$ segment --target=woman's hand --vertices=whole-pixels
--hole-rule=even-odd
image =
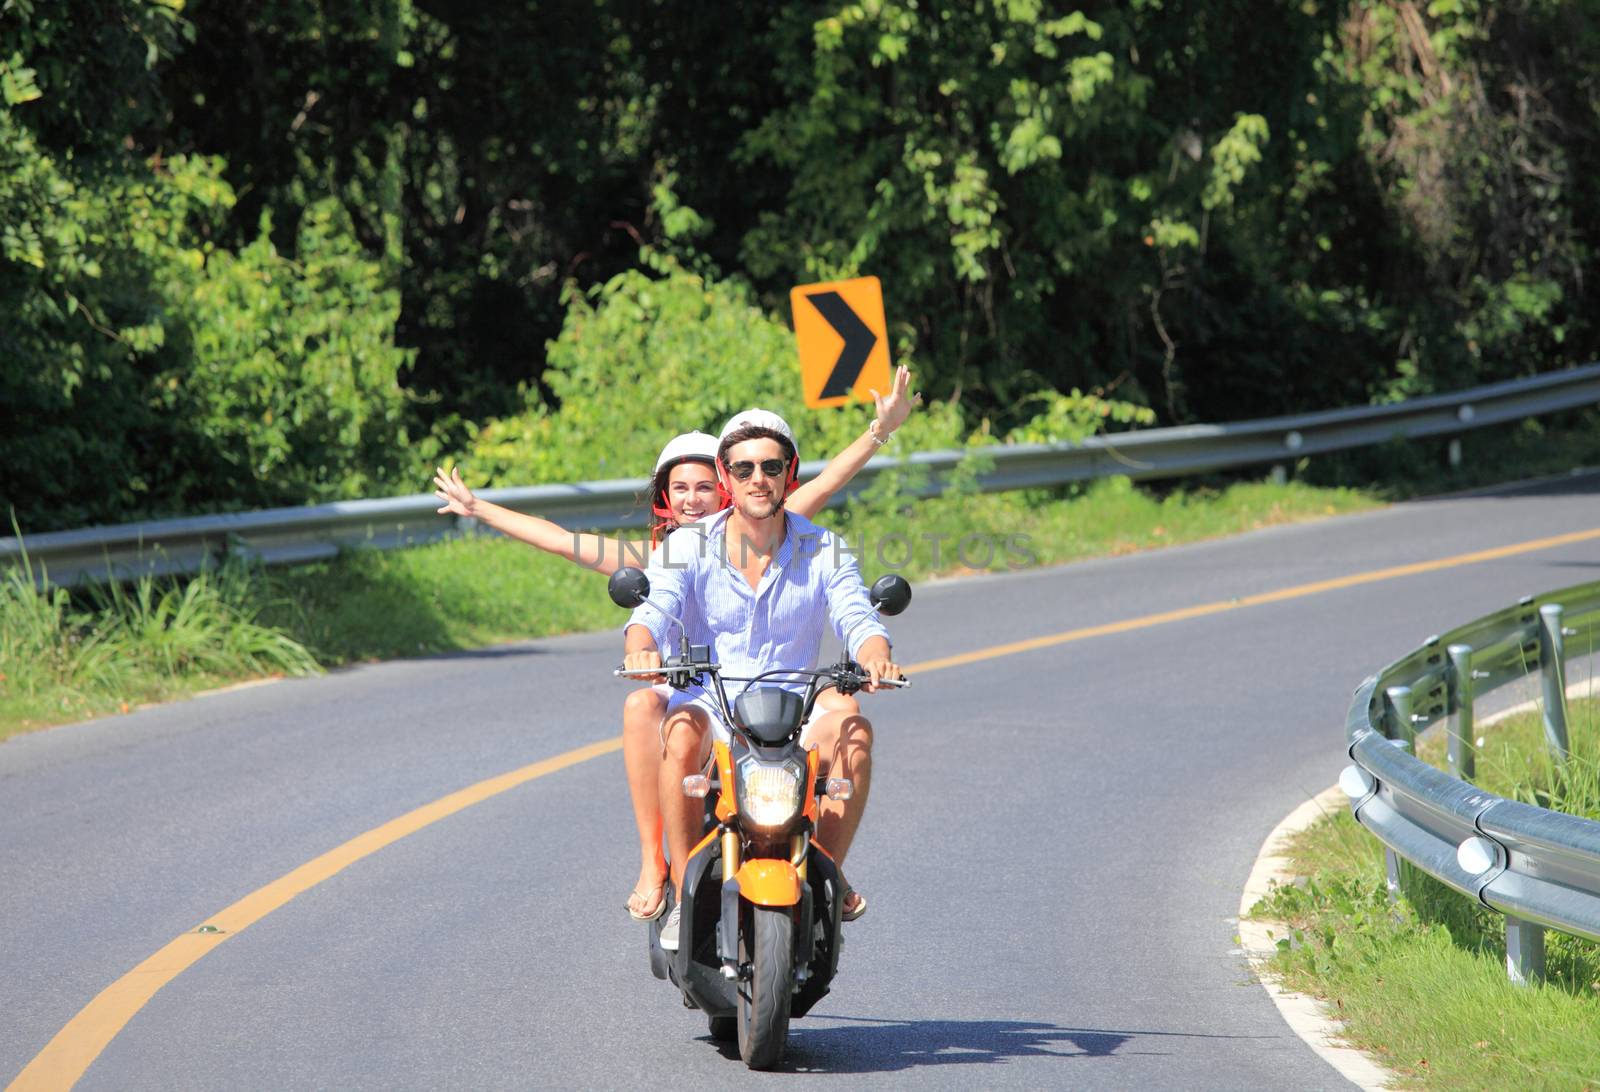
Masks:
[[[436,468],[436,473],[433,480],[436,487],[434,495],[443,502],[443,506],[437,510],[439,514],[451,514],[471,518],[475,515],[476,497],[468,486],[461,479],[458,468],[452,467],[448,476],[442,468]]]
[[[904,365],[897,367],[892,390],[886,398],[875,390],[871,390],[877,414],[877,437],[882,441],[887,441],[894,431],[900,427],[908,417],[913,407],[922,403],[921,394],[908,394],[910,379],[909,369]]]

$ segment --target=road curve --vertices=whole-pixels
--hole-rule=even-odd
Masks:
[[[787,1069],[872,1087],[1341,1088],[1343,1080],[1290,1033],[1233,948],[1237,896],[1263,835],[1298,802],[1334,781],[1348,693],[1365,674],[1434,633],[1536,591],[1592,578],[1600,564],[1600,537],[1462,562],[1462,555],[1600,528],[1600,478],[1585,476],[1530,489],[1434,501],[1128,557],[925,586],[894,630],[900,659],[911,664],[1074,630],[1079,638],[925,673],[910,692],[865,698],[879,731],[872,809],[852,857],[851,879],[872,897],[872,911],[852,927],[835,991],[793,1029]],[[703,1021],[646,971],[642,930],[621,912],[634,858],[619,757],[608,752],[488,796],[349,864],[215,947],[155,993],[84,1072],[79,1088],[639,1087],[664,1078],[705,1088],[746,1087],[753,1077],[706,1038]],[[624,687],[608,677],[620,644],[614,633],[529,642],[476,653],[368,666],[19,737],[0,749],[0,1081],[10,1081],[103,989],[217,912],[353,838],[457,790],[613,736]],[[1230,607],[1129,628],[1112,625],[1211,604]],[[1365,572],[1379,577],[1340,587],[1325,583]],[[1451,557],[1454,564],[1381,574]]]

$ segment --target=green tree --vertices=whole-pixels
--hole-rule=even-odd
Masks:
[[[0,92],[0,296],[7,310],[0,333],[0,493],[26,532],[131,518],[359,495],[396,479],[398,462],[407,458],[399,374],[407,355],[392,344],[399,295],[352,238],[339,209],[315,205],[299,222],[293,251],[281,254],[263,231],[237,254],[212,242],[235,200],[217,158],[145,152],[140,143],[163,116],[154,70],[181,39],[185,27],[170,4],[149,3],[40,9],[18,4],[8,14]],[[126,93],[112,94],[85,76],[110,79]],[[76,63],[97,50],[97,63]]]
[[[664,255],[647,252],[648,270],[630,270],[589,291],[569,285],[567,314],[560,336],[551,343],[545,380],[552,394],[548,399],[534,386],[525,387],[526,411],[493,421],[478,430],[467,452],[465,472],[473,483],[506,485],[647,476],[662,446],[675,434],[696,429],[715,435],[732,414],[755,404],[782,414],[795,430],[803,459],[829,458],[861,434],[871,416],[870,408],[805,410],[793,334],[782,322],[763,312],[739,280],[707,277]],[[957,408],[942,402],[915,412],[894,442],[896,452],[960,445],[964,428]]]

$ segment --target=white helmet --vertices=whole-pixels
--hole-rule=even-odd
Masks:
[[[753,408],[736,414],[725,424],[718,437],[717,446],[729,435],[740,428],[749,427],[757,427],[769,429],[778,433],[787,439],[794,452],[794,459],[799,460],[799,449],[792,430],[785,420],[775,413],[757,408]]]
[[[654,473],[658,474],[665,468],[683,460],[695,460],[714,464],[717,454],[719,440],[706,433],[696,431],[678,435],[671,440],[662,450],[655,466]]]

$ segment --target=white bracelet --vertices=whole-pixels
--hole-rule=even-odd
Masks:
[[[874,418],[869,424],[868,430],[869,436],[874,443],[880,447],[885,445],[892,439],[893,433],[886,437],[880,437],[878,430],[878,419]]]

